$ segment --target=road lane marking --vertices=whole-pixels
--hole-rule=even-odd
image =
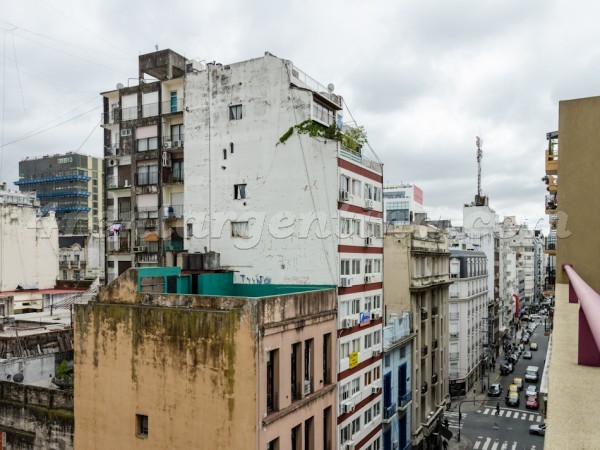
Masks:
[[[483,413],[485,415],[489,414],[490,413],[490,409],[487,409],[487,407]]]
[[[539,423],[540,421],[541,423],[541,416],[538,416],[536,421]]]
[[[507,411],[506,414],[505,418],[506,416],[508,419],[511,415],[511,411]]]
[[[503,416],[505,411],[502,409],[501,408],[499,415],[502,417]]]
[[[512,446],[511,450],[517,450],[517,442],[515,441]]]
[[[491,438],[487,437],[485,442],[482,448],[482,450],[487,450],[491,441]]]
[[[494,442],[494,444],[492,446],[491,450],[496,450],[498,446],[498,442]]]
[[[508,446],[508,442],[506,441],[505,441],[502,443],[501,450],[507,450]]]
[[[476,442],[473,447],[473,450],[478,450],[479,448],[480,442],[479,440],[477,441]]]
[[[529,415],[529,420],[531,421],[535,421],[535,416],[532,414]]]
[[[522,420],[526,420],[527,416],[526,412],[525,414],[524,412],[521,417]]]

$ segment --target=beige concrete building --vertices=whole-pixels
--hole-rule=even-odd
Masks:
[[[417,225],[408,225],[389,230],[384,239],[384,270],[386,274],[385,294],[386,298],[386,318],[388,310],[411,310],[412,332],[416,333],[413,345],[411,383],[414,394],[412,405],[412,448],[424,448],[428,445],[435,445],[438,437],[435,433],[448,396],[448,336],[449,262],[448,240],[446,234],[431,226]]]
[[[549,147],[546,151],[546,172],[555,194],[546,205],[555,232],[556,246],[547,249],[556,252],[556,293],[551,354],[547,360],[549,364],[544,377],[548,383],[548,400],[547,429],[544,448],[550,450],[567,448],[596,449],[600,440],[600,430],[597,425],[600,406],[595,400],[600,372],[600,367],[578,365],[579,329],[583,315],[579,303],[569,303],[568,277],[562,268],[564,264],[570,264],[581,278],[596,291],[600,293],[600,273],[597,268],[598,249],[600,245],[600,236],[597,232],[600,222],[600,210],[593,206],[598,204],[600,190],[598,144],[600,137],[600,96],[559,102],[559,131],[548,134]],[[600,324],[590,322],[590,329]]]
[[[234,284],[232,272],[183,275],[178,267],[130,269],[102,291],[93,303],[75,306],[75,399],[76,423],[75,448],[180,449],[245,449],[294,450],[335,448],[336,292],[332,286],[264,285]]]

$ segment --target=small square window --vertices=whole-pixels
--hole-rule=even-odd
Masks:
[[[187,223],[186,225],[187,237],[189,238],[193,237],[193,223]]]
[[[237,199],[245,199],[247,198],[246,189],[247,184],[238,184],[234,185],[234,198]]]
[[[229,119],[232,120],[238,120],[242,119],[242,106],[241,104],[239,105],[234,105],[229,107]]]
[[[136,414],[136,435],[139,437],[147,437],[148,435],[148,416],[144,415]]]
[[[231,222],[232,228],[232,237],[250,238],[249,229],[249,222],[245,221],[246,222]]]

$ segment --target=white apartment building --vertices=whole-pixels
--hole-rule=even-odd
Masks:
[[[465,395],[482,376],[486,368],[486,356],[491,359],[491,355],[486,355],[484,346],[488,341],[486,321],[488,320],[488,298],[487,259],[484,252],[472,250],[472,246],[470,250],[464,250],[450,249],[450,276],[452,283],[449,289],[449,386],[451,395]]]
[[[184,246],[190,253],[211,251],[219,253],[221,266],[236,272],[236,281],[243,283],[323,284],[338,286],[338,375],[337,448],[375,450],[381,448],[382,325],[383,245],[382,165],[364,156],[359,142],[348,140],[341,130],[343,99],[333,92],[333,85],[325,87],[304,73],[291,62],[266,53],[264,57],[228,65],[214,64],[186,73],[184,114],[185,134]]]
[[[415,214],[425,212],[423,204],[423,190],[414,184],[404,183],[386,186],[383,188],[384,208],[384,222],[396,225],[407,225],[414,222]]]
[[[35,193],[21,192],[7,189],[5,182],[0,187],[0,294],[14,295],[14,312],[31,311],[39,311],[43,310],[42,294],[31,296],[30,291],[36,293],[43,289],[53,289],[59,272],[58,245],[58,226],[53,212],[49,212],[45,217],[37,217],[40,205]]]

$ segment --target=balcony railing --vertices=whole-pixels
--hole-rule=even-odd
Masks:
[[[438,308],[439,307],[435,306],[433,307],[432,308],[432,312],[431,310],[432,317],[437,316],[438,314]]]
[[[459,337],[459,332],[450,332],[450,339],[453,340],[458,339]]]
[[[183,241],[179,240],[164,240],[163,242],[164,250],[167,251],[178,251],[183,250]]]
[[[135,106],[134,107],[122,108],[121,111],[121,119],[124,121],[132,120],[136,120],[138,117],[138,108],[139,107]]]
[[[459,313],[457,312],[451,312],[453,313],[449,313],[449,318],[452,320],[458,320],[459,318]]]
[[[427,319],[428,317],[428,313],[427,309],[423,308],[421,308],[421,320],[423,321]]]
[[[397,410],[396,403],[393,403],[388,406],[384,406],[383,416],[383,420],[386,421],[390,421],[396,413]]]
[[[162,103],[162,108],[161,113],[163,114],[167,114],[181,112],[183,111],[183,100],[182,98],[178,98],[176,99],[164,101]]]
[[[158,109],[159,103],[157,102],[155,103],[154,103],[142,105],[142,116],[145,118],[150,117],[157,116],[159,112],[159,107]]]
[[[383,347],[387,350],[394,344],[410,334],[410,313],[407,311],[403,311],[400,315],[400,317],[390,317],[388,324],[383,330]]]
[[[439,346],[438,339],[434,339],[433,341],[432,339],[432,350],[436,350],[438,347]]]
[[[314,79],[295,66],[292,66],[292,76],[302,83],[307,87],[320,95],[335,104],[341,109],[342,105],[342,101],[341,97],[329,91],[329,89],[324,86]]]
[[[183,205],[181,204],[170,204],[172,205],[168,205],[164,206],[164,218],[168,220],[169,219],[174,220],[172,219],[182,218],[183,216]]]
[[[580,302],[579,326],[578,364],[583,365],[596,366],[600,366],[600,295],[589,286],[575,271],[571,265],[564,265],[563,267],[569,278],[569,303],[575,303]]]
[[[546,195],[545,200],[545,209],[548,211],[553,211],[557,209],[557,203],[556,196],[554,195]]]
[[[459,358],[459,352],[450,352],[449,355],[449,359],[454,360]]]
[[[421,356],[422,358],[427,356],[428,354],[428,348],[427,346],[423,346],[421,349]]]
[[[426,382],[421,385],[421,395],[425,395],[428,391],[428,383]]]
[[[432,385],[433,385],[437,384],[438,380],[438,377],[437,373],[435,373],[432,375],[432,379],[431,381]]]
[[[412,399],[412,391],[409,391],[403,395],[399,395],[398,398],[398,408],[402,408],[406,406]]]

